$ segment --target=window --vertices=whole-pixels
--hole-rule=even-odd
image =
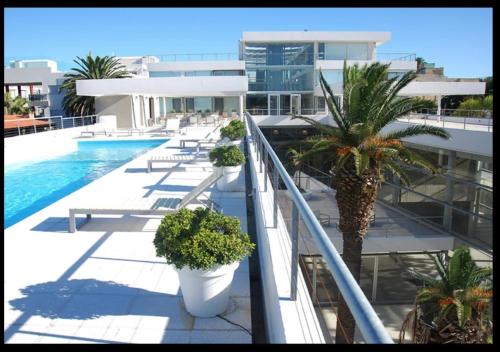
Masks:
[[[243,71],[237,70],[214,70],[213,72],[213,76],[239,76],[243,75]]]
[[[324,56],[325,60],[368,60],[369,58],[368,47],[368,43],[323,43],[319,45],[320,52],[319,50],[320,56]]]
[[[211,71],[186,71],[185,74],[185,76],[212,76]]]
[[[398,80],[402,78],[401,77],[407,72],[399,71],[395,71],[393,72],[388,72],[388,77],[386,78],[391,79],[393,79],[391,78],[397,77]]]
[[[148,73],[150,78],[157,77],[180,77],[181,75],[181,73],[180,72],[172,71],[153,71]]]
[[[284,43],[254,44],[246,43],[244,57],[247,66],[271,66],[294,65],[313,65],[314,55],[314,47],[313,43]]]
[[[326,71],[322,71],[323,75],[323,76],[329,85],[341,83],[343,82],[343,70],[324,70]],[[317,84],[319,85],[320,84],[319,77],[320,76],[318,73],[318,79]]]

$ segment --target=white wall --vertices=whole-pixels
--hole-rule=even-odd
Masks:
[[[4,166],[16,163],[35,160],[38,161],[51,158],[69,153],[77,150],[77,141],[75,138],[80,137],[81,131],[86,130],[86,126],[70,128],[24,135],[14,137],[4,138]]]
[[[321,31],[278,31],[274,32],[243,32],[241,41],[246,42],[312,42],[316,41],[323,42],[375,42],[379,44],[389,41],[391,36],[390,32],[343,32]]]
[[[486,86],[486,82],[434,82],[416,81],[412,81],[400,91],[399,95],[408,96],[425,96],[466,95],[481,95],[485,93]]]
[[[245,70],[245,61],[232,60],[230,61],[194,61],[172,62],[164,62],[152,63],[148,64],[148,71],[193,71],[210,70],[208,71],[217,70]]]
[[[316,69],[329,70],[342,70],[343,68],[344,60],[317,60],[315,66]],[[389,70],[416,70],[417,66],[416,61],[380,61],[380,63],[390,63],[390,67]],[[372,60],[347,60],[347,65],[350,66],[357,64],[360,66],[367,64],[371,64],[378,61]]]
[[[95,101],[96,115],[116,115],[117,119],[117,128],[132,128],[132,114],[130,96],[107,96],[103,97],[96,97]]]
[[[172,97],[191,96],[236,96],[244,94],[248,91],[248,80],[247,76],[197,76],[193,77],[175,77],[141,78],[107,79],[91,80],[79,80],[76,82],[77,94],[85,96],[133,95],[131,94]]]

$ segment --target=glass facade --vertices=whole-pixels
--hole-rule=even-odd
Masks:
[[[244,59],[246,62],[247,68],[250,66],[274,66],[303,65],[313,65],[314,61],[314,44],[312,43],[246,43]]]
[[[313,90],[313,85],[314,67],[308,68],[289,68],[285,69],[279,68],[253,69],[251,68],[247,69],[247,74],[249,82],[249,91],[308,91]]]
[[[343,70],[323,70],[322,72],[324,77],[328,84],[333,84],[342,83],[343,81]],[[317,80],[316,84],[318,85],[320,84],[319,79],[319,73],[317,76]]]
[[[179,77],[181,76],[181,72],[173,71],[153,71],[149,72],[149,78],[160,77]]]
[[[323,60],[369,60],[371,55],[370,55],[368,43],[320,43],[318,46],[318,59]]]

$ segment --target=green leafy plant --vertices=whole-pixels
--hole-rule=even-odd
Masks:
[[[493,96],[489,95],[483,98],[479,97],[472,97],[468,98],[460,103],[457,110],[453,112],[453,116],[485,116],[487,111],[469,111],[472,110],[493,110]]]
[[[30,108],[27,100],[21,96],[17,96],[14,98],[12,98],[11,94],[5,91],[4,96],[4,114],[22,115],[30,113]]]
[[[119,59],[112,56],[94,57],[90,53],[84,58],[77,57],[74,61],[78,66],[77,68],[71,68],[72,72],[64,74],[64,80],[58,92],[65,92],[62,103],[65,113],[70,116],[76,116],[91,115],[95,113],[95,101],[94,97],[90,96],[77,95],[76,88],[76,80],[100,79],[127,78],[131,75],[126,71],[126,67],[120,63]]]
[[[321,155],[323,163],[327,165],[334,176],[332,182],[339,211],[339,225],[343,238],[343,259],[358,283],[361,276],[361,257],[363,240],[367,233],[375,202],[385,171],[393,172],[406,186],[411,181],[404,170],[404,164],[420,167],[435,172],[434,166],[426,159],[408,149],[401,140],[407,137],[423,135],[431,135],[446,139],[450,136],[444,129],[433,126],[417,125],[390,131],[383,129],[397,119],[423,107],[423,102],[410,97],[402,97],[397,94],[417,76],[412,70],[401,77],[387,79],[389,64],[376,63],[360,66],[356,64],[349,66],[344,60],[342,105],[320,71],[320,84],[329,112],[335,122],[334,126],[323,124],[307,116],[294,116],[312,125],[317,131],[303,142],[303,148],[294,155],[295,164],[305,162]],[[355,321],[344,299],[340,295],[338,309],[338,319],[343,327],[336,330],[336,343],[351,343],[354,339]]]
[[[218,167],[231,166],[237,166],[243,164],[245,161],[245,156],[237,146],[222,146],[214,149],[209,153],[209,157],[210,161],[214,163],[214,165]]]
[[[156,233],[154,241],[157,256],[166,258],[168,264],[172,264],[181,269],[186,266],[193,270],[197,269],[208,270],[218,265],[226,265],[240,261],[251,254],[255,246],[250,240],[249,235],[241,231],[238,217],[227,216],[201,207],[194,211],[184,208],[175,213],[167,214],[163,219]]]
[[[237,140],[242,138],[246,135],[246,131],[245,126],[243,122],[239,120],[233,120],[225,127],[221,128],[220,132],[221,138],[227,137],[231,140]]]
[[[415,341],[426,343],[432,342],[437,343],[464,342],[469,343],[485,343],[490,333],[490,326],[487,316],[492,295],[492,270],[488,267],[478,267],[471,257],[469,247],[460,247],[454,250],[453,256],[449,259],[441,256],[432,256],[439,276],[434,278],[415,272],[411,272],[412,278],[422,284],[422,288],[417,292],[415,309],[410,312],[402,328],[402,332],[407,329],[410,321],[417,319],[417,323],[413,325],[413,334]]]

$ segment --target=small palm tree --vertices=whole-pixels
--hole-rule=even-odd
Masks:
[[[491,268],[485,267],[481,268],[473,261],[468,248],[460,247],[455,250],[451,259],[441,256],[432,256],[439,275],[436,279],[416,272],[411,273],[413,277],[424,285],[417,293],[415,307],[407,316],[400,333],[400,343],[404,340],[405,331],[411,328],[412,343],[486,343],[491,334],[491,327],[487,315],[492,294]]]
[[[6,92],[4,95],[4,114],[9,114],[22,115],[30,113],[30,108],[27,100],[21,96],[17,96],[13,99],[10,93]]]
[[[344,61],[343,80],[343,94],[342,105],[336,100],[330,87],[320,71],[320,83],[329,111],[337,126],[324,125],[308,117],[300,116],[292,117],[303,119],[322,133],[305,140],[305,151],[295,154],[296,162],[304,162],[314,155],[321,153],[325,156],[324,162],[331,166],[331,171],[334,175],[332,187],[336,189],[336,198],[340,216],[339,227],[343,235],[343,259],[358,283],[360,278],[362,243],[366,234],[380,183],[384,179],[383,172],[388,171],[400,178],[403,184],[408,184],[409,180],[401,165],[406,164],[418,166],[436,172],[431,163],[405,147],[401,141],[402,138],[428,134],[448,139],[448,133],[442,128],[420,125],[412,126],[405,129],[385,133],[381,130],[392,122],[414,110],[422,107],[422,101],[396,95],[417,76],[414,72],[408,72],[400,78],[387,79],[389,65],[377,63],[360,67],[356,65],[348,67]],[[343,298],[339,297],[338,320],[339,324],[337,330],[336,343],[349,343],[353,341],[355,329],[355,322]]]
[[[59,92],[66,92],[63,101],[63,107],[67,115],[74,116],[78,116],[91,115],[95,113],[95,101],[94,97],[76,95],[76,80],[99,79],[124,78],[130,77],[129,73],[125,70],[125,66],[120,64],[117,58],[110,56],[100,57],[96,55],[95,60],[90,53],[84,59],[79,57],[74,61],[80,68],[72,68],[73,73],[68,73],[64,75],[65,79],[60,87]]]

